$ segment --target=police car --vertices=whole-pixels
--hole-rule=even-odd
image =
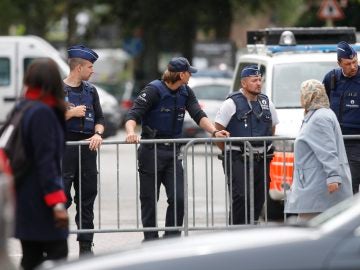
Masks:
[[[261,72],[263,81],[262,92],[268,96],[272,101],[276,107],[280,123],[276,127],[276,131],[275,135],[295,137],[298,133],[303,119],[304,112],[300,104],[300,86],[303,81],[310,79],[315,79],[322,81],[326,73],[338,66],[337,63],[336,44],[342,40],[354,44],[356,41],[355,28],[349,27],[338,27],[332,28],[328,27],[314,28],[267,28],[262,30],[252,31],[248,31],[248,41],[247,52],[239,57],[235,71],[231,88],[231,91],[236,91],[241,88],[240,81],[241,81],[240,74],[243,68],[248,65],[258,65]],[[292,152],[293,148],[293,141],[286,142],[285,147],[281,141],[274,141],[275,147],[280,151]],[[287,181],[291,183],[292,177],[292,169],[287,168]],[[278,165],[282,166],[283,162],[282,155],[278,155]],[[274,197],[283,198],[283,192],[280,190],[281,194],[274,195]],[[287,155],[286,159],[291,163],[293,156],[289,159]],[[279,179],[283,180],[283,175],[277,175]],[[360,50],[359,46],[355,45],[354,48]],[[275,165],[270,168],[270,174]],[[285,172],[280,169],[279,172]]]
[[[333,44],[301,44],[296,45],[297,39],[296,33],[299,28],[288,28],[293,31],[285,30],[280,35],[280,45],[276,44],[248,44],[248,53],[240,55],[236,68],[232,86],[232,91],[237,91],[240,87],[240,74],[243,68],[248,65],[258,65],[262,74],[263,80],[262,92],[268,96],[273,102],[277,110],[280,122],[276,128],[276,135],[287,136],[296,136],[299,130],[303,116],[303,110],[300,104],[300,88],[301,82],[310,79],[315,79],[322,81],[325,74],[332,69],[337,67],[336,44],[335,39]],[[342,30],[349,29],[348,27],[340,27],[338,28],[300,28],[304,33],[308,32],[308,35],[316,35],[316,33],[320,33],[336,31],[334,35]],[[269,28],[262,31],[269,35],[273,34],[274,30]],[[354,43],[356,39],[346,36],[346,38],[350,43]],[[277,34],[283,29],[276,29]],[[307,41],[311,40],[308,37]]]

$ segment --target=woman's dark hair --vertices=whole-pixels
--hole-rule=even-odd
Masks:
[[[41,89],[41,96],[45,96],[50,95],[54,97],[56,101],[56,108],[60,110],[61,112],[65,112],[65,106],[63,85],[61,76],[57,64],[51,59],[49,58],[35,59],[29,66],[24,77],[24,84],[28,87]]]

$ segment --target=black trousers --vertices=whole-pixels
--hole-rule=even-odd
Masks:
[[[157,149],[157,182],[155,188],[155,166],[154,147],[149,145],[141,145],[138,150],[140,186],[141,215],[143,227],[156,227],[156,206],[159,196],[160,187],[162,183],[166,189],[168,207],[167,207],[165,227],[182,226],[184,214],[184,189],[183,168],[181,162],[182,161],[177,158],[179,150],[177,149],[176,154],[175,165],[174,167],[173,146],[166,146],[158,144]],[[159,237],[157,231],[152,231],[150,232],[144,232],[144,236],[145,240],[153,239]],[[182,233],[179,231],[166,231],[164,236],[177,236]],[[176,168],[176,176],[174,179],[174,171]]]
[[[66,146],[65,153],[63,159],[63,175],[65,191],[68,200],[66,206],[68,208],[72,205],[71,188],[74,185],[75,194],[74,199],[76,206],[76,213],[75,220],[78,228],[80,229],[80,206],[79,199],[81,198],[81,229],[94,229],[94,211],[93,213],[94,204],[97,194],[97,169],[96,162],[97,152],[90,150],[88,145],[81,146],[81,197],[79,191],[80,190],[79,177],[79,146]],[[93,241],[93,233],[80,233],[77,237],[77,241]]]
[[[20,240],[22,248],[23,255],[21,261],[21,267],[25,270],[30,270],[34,269],[43,262],[47,260],[57,260],[66,259],[68,255],[68,249],[67,240],[47,241],[30,241]]]
[[[347,156],[349,163],[352,179],[352,185],[353,193],[355,194],[359,192],[360,178],[360,141],[349,141],[345,140],[345,144]]]
[[[228,186],[230,195],[232,199],[232,203],[230,213],[229,224],[250,224],[250,166],[248,157],[246,165],[240,151],[232,151],[231,160],[230,159],[230,152],[226,151],[226,164],[224,158],[223,163],[223,168],[227,175],[229,180]],[[254,219],[255,221],[259,219],[264,204],[265,198],[264,168],[264,158],[258,159],[254,158]],[[267,169],[266,184],[266,192],[268,192],[269,178],[269,159],[266,162]],[[245,168],[247,171],[247,181],[245,181]],[[225,171],[225,164],[227,169]]]

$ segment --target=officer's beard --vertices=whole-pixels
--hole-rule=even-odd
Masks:
[[[261,92],[261,88],[260,88],[256,90],[246,90],[246,91],[251,98],[252,96],[255,100],[257,97]]]

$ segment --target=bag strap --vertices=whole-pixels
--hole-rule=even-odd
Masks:
[[[332,91],[336,88],[337,80],[337,74],[336,69],[333,69],[331,73],[330,80],[330,85],[329,89],[326,90],[326,93],[329,99],[330,99],[330,95]]]
[[[23,106],[20,106],[20,102],[16,104],[8,115],[6,120],[4,124],[1,126],[0,131],[0,137],[2,136],[4,132],[10,124],[14,126],[18,126],[25,112],[30,108],[36,103],[36,101],[28,100],[27,100]]]

